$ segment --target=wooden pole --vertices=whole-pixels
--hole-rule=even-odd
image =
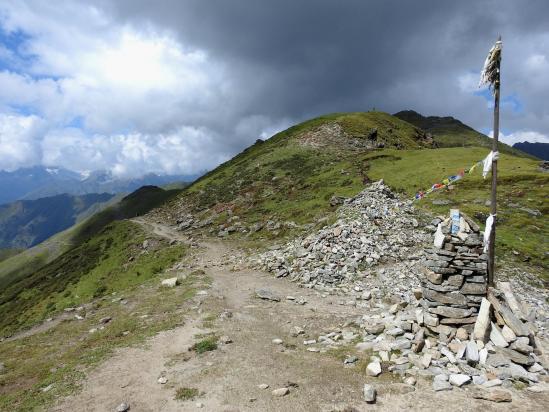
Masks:
[[[488,270],[488,285],[494,287],[495,269],[495,245],[496,233],[497,193],[497,159],[493,159],[492,164],[491,202],[491,213],[494,217],[489,243]],[[497,60],[497,77],[494,86],[494,122],[493,133],[492,152],[498,152],[499,124],[500,83],[500,59]],[[501,35],[498,40],[501,41]]]

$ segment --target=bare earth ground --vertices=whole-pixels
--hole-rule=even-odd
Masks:
[[[182,327],[159,333],[144,346],[121,349],[111,358],[91,372],[83,384],[82,391],[58,402],[51,411],[114,411],[121,402],[129,402],[132,412],[149,411],[343,411],[345,407],[353,407],[360,411],[380,410],[465,411],[534,411],[549,410],[549,395],[513,390],[513,403],[499,404],[473,399],[467,389],[455,389],[449,392],[433,392],[430,380],[419,379],[414,392],[402,394],[403,385],[387,372],[376,378],[367,378],[360,366],[346,367],[336,354],[308,352],[302,341],[335,330],[342,330],[345,322],[361,315],[364,310],[339,304],[340,298],[333,296],[322,297],[318,292],[303,288],[286,280],[276,279],[265,273],[232,266],[227,257],[239,254],[225,242],[208,241],[201,244],[194,258],[193,265],[204,269],[214,282],[206,294],[198,294],[193,303],[195,307]],[[234,342],[219,346],[217,350],[199,355],[187,350],[200,338],[195,335],[209,332],[230,337]],[[185,240],[184,236],[168,227],[138,220],[144,227],[170,239]],[[202,394],[194,400],[180,401],[174,399],[176,389],[182,387],[198,388]],[[364,383],[374,384],[379,392],[376,405],[365,404],[361,395]],[[256,288],[268,288],[283,298],[279,302],[264,301],[254,297]],[[274,389],[287,386],[288,382],[297,384],[286,397],[275,397],[270,393]],[[284,298],[289,295],[306,298],[308,304],[300,305]],[[290,329],[294,326],[305,328],[305,335],[290,337]],[[161,374],[169,379],[165,386],[156,382]],[[283,339],[284,346],[271,343],[274,338]],[[354,354],[353,344],[341,354]],[[270,385],[268,389],[257,388],[262,383]],[[230,312],[232,316],[218,316]]]

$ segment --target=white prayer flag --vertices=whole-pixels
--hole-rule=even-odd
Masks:
[[[488,155],[483,161],[483,178],[487,178],[486,177],[491,169],[492,163],[494,160],[498,160],[499,158],[499,152],[493,152],[491,151]]]
[[[489,249],[490,237],[494,221],[494,215],[490,214],[486,221],[486,224],[484,234],[484,253],[487,253],[488,249]]]
[[[490,89],[494,90],[495,81],[499,79],[499,63],[501,59],[502,42],[499,39],[495,44],[490,50],[486,59],[484,65],[481,75],[479,86],[480,87],[485,84],[489,85]]]

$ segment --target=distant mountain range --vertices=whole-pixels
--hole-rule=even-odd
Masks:
[[[89,194],[78,196],[64,194],[33,200],[22,200],[6,204],[0,206],[0,249],[22,249],[34,246],[58,232],[66,229],[82,219],[91,215],[97,211],[103,209],[115,195],[105,193],[101,194]]]
[[[466,147],[477,146],[491,148],[492,144],[492,139],[451,116],[424,116],[413,110],[403,110],[393,115],[424,130],[432,135],[437,147]],[[505,153],[521,156],[525,156],[525,152],[520,150],[514,146],[512,147],[499,141],[499,151]]]
[[[519,143],[514,143],[513,147],[522,151],[530,154],[540,159],[545,160],[549,160],[549,143],[538,143],[523,142]]]
[[[150,185],[161,186],[175,182],[189,182],[194,180],[199,176],[169,175],[148,174],[139,178],[129,179],[121,179],[114,177],[109,171],[99,171],[93,172],[88,175],[82,175],[72,171],[61,168],[48,168],[40,166],[18,169],[12,172],[0,171],[0,204],[21,200],[37,199],[65,193],[72,195],[81,195],[93,193],[129,193],[142,186]]]

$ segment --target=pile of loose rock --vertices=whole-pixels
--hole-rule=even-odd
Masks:
[[[445,325],[456,325],[473,324],[476,320],[482,297],[486,295],[487,281],[486,275],[487,263],[487,256],[483,252],[483,246],[478,225],[464,214],[454,211],[456,218],[453,223],[450,217],[439,223],[435,234],[434,248],[426,250],[428,257],[425,276],[422,280],[424,304],[428,309],[428,315],[425,320],[426,324],[431,327],[436,327],[440,324]]]
[[[415,216],[412,202],[400,199],[381,181],[371,185],[353,198],[347,199],[337,212],[338,220],[334,223],[309,236],[296,239],[282,248],[270,251],[260,256],[259,267],[274,273],[278,277],[290,276],[292,280],[299,281],[307,286],[321,289],[326,286],[352,285],[353,281],[373,275],[375,268],[376,275],[383,277],[385,271],[391,271],[391,283],[396,276],[410,279],[405,289],[409,291],[411,287],[420,285],[418,279],[415,275],[420,272],[418,267],[416,271],[410,262],[418,262],[424,253],[420,247],[429,239],[429,234],[419,227],[419,223]]]
[[[350,352],[343,362],[345,367],[352,366],[362,358],[368,359],[366,374],[373,377],[388,373],[402,376],[404,382],[411,391],[418,378],[431,378],[433,391],[450,390],[465,386],[475,390],[472,395],[493,401],[512,401],[512,392],[495,388],[512,389],[519,384],[534,392],[549,391],[548,364],[536,331],[547,328],[547,307],[525,323],[509,313],[507,299],[516,300],[508,291],[510,284],[503,282],[498,285],[500,292],[494,289],[482,303],[477,324],[457,328],[449,325],[433,328],[424,323],[429,312],[422,306],[422,298],[411,296],[409,301],[398,300],[394,297],[374,295],[368,300],[369,310],[361,317],[348,322],[342,328],[327,332],[315,338],[307,338],[302,341],[305,349],[311,352],[323,352],[343,346],[348,346],[357,341],[355,350],[365,354],[357,357]],[[387,303],[391,298],[394,303]]]
[[[420,227],[410,202],[398,199],[382,182],[376,182],[352,199],[347,199],[339,209],[337,222],[313,234],[261,255],[258,264],[278,277],[288,277],[320,291],[323,297],[341,295],[340,304],[364,308],[365,314],[342,328],[302,342],[309,352],[322,352],[360,340],[355,349],[369,354],[367,374],[374,377],[387,372],[402,375],[405,383],[412,386],[418,377],[433,377],[432,387],[436,391],[469,385],[475,388],[473,396],[494,401],[510,401],[512,393],[495,387],[512,388],[519,382],[533,392],[549,390],[548,360],[544,350],[549,323],[546,291],[530,292],[522,304],[511,291],[510,283],[501,282],[487,293],[486,276],[486,259],[478,226],[466,216],[452,222],[438,217],[425,228],[435,235],[434,248],[431,235]],[[360,359],[351,355],[343,362],[350,367]],[[522,290],[527,287],[513,280]]]

